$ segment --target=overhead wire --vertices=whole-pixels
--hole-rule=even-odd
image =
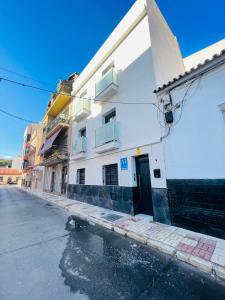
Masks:
[[[19,120],[29,123],[33,123],[38,124],[39,122],[27,119],[24,118],[17,115],[11,113],[0,108],[0,112],[6,115]]]

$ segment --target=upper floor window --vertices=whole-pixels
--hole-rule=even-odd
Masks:
[[[31,139],[31,134],[27,134],[26,141],[27,142],[29,142]]]
[[[115,120],[116,120],[116,111],[114,108],[114,110],[108,113],[104,116],[104,123],[106,124]]]

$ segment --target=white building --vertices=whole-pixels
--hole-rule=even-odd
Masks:
[[[21,155],[19,155],[12,158],[12,166],[10,166],[14,169],[18,169],[21,170],[22,168],[22,166],[23,160]]]
[[[158,102],[160,109],[166,113],[166,117],[160,113],[162,125],[162,135],[166,135],[163,141],[163,147],[170,212],[172,224],[210,234],[224,238],[225,236],[225,83],[225,49],[220,54],[216,55],[210,60],[205,60],[203,64],[157,89]],[[203,50],[200,55],[197,53],[198,58],[206,57]],[[210,48],[206,48],[207,53]]]
[[[156,97],[152,92],[155,88],[184,72],[184,67],[177,41],[153,0],[139,0],[132,7],[89,63],[74,83],[72,92],[74,111],[72,130],[72,146],[69,167],[69,177],[68,196],[75,199],[108,208],[133,214],[143,213],[154,216],[155,221],[170,223],[169,207],[166,192],[166,177],[163,150],[161,140],[161,127],[157,118]]]

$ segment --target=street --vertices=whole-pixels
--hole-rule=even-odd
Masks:
[[[172,258],[106,229],[91,225],[81,220],[70,220],[70,214],[62,209],[49,204],[40,199],[14,187],[0,187],[0,300],[7,300],[68,299],[88,299],[92,300],[101,299],[193,299],[225,299],[225,284],[181,262],[176,261]]]

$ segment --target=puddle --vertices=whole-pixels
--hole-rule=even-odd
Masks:
[[[103,228],[97,225],[91,225],[87,222],[73,216],[71,216],[66,223],[66,229],[69,233],[65,250],[63,251],[59,266],[65,285],[69,286],[72,293],[87,297],[86,299],[94,300],[105,299],[109,300],[114,299],[180,299],[224,299],[225,291],[225,286],[211,279],[209,276],[199,272],[192,268],[174,260],[170,257],[153,250],[130,239],[121,236],[109,230]]]

